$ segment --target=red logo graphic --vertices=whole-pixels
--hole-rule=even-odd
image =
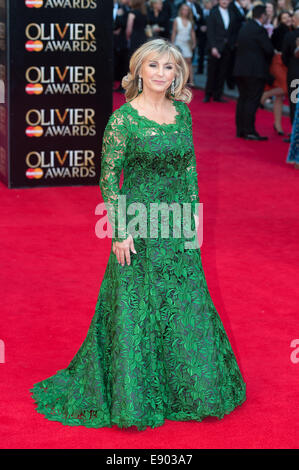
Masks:
[[[43,86],[40,84],[27,84],[26,88],[25,89],[27,94],[31,95],[35,94],[38,95],[42,93],[43,93]]]
[[[26,132],[27,137],[41,137],[43,134],[43,128],[40,126],[31,126],[26,128]]]
[[[43,6],[43,0],[25,0],[25,5],[29,8],[39,8]]]
[[[26,177],[30,179],[40,179],[43,175],[44,172],[43,171],[41,168],[33,168],[35,169],[29,168],[26,172]]]
[[[25,47],[27,51],[32,52],[32,51],[39,52],[43,49],[43,43],[40,41],[33,41],[31,40],[26,42]]]

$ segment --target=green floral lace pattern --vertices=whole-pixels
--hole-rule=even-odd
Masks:
[[[222,323],[209,293],[202,265],[200,249],[186,249],[184,235],[178,238],[173,237],[170,229],[170,236],[143,237],[134,233],[135,254],[131,252],[131,265],[121,266],[111,250],[92,320],[86,338],[67,368],[38,383],[31,389],[38,411],[50,419],[68,425],[80,425],[97,428],[116,425],[123,428],[136,425],[139,430],[161,426],[166,419],[202,421],[207,415],[221,419],[246,400],[246,386]],[[116,230],[114,240],[122,240],[130,231],[125,222],[125,206],[117,216],[116,206],[118,195],[126,195],[127,203],[142,202],[148,209],[151,202],[181,203],[188,202],[192,204],[192,214],[199,200],[195,153],[193,143],[191,114],[187,104],[174,100],[177,114],[174,124],[159,124],[140,115],[128,101],[112,113],[106,127],[103,139],[100,187],[107,208],[109,220]],[[124,184],[119,189],[119,180],[122,169],[124,173]],[[170,228],[174,226],[175,218],[171,218]]]

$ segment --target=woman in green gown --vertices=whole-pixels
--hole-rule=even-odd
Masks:
[[[193,94],[185,87],[188,77],[188,68],[179,50],[165,39],[149,40],[137,49],[130,60],[130,72],[121,80],[126,92],[126,102],[111,114],[103,135],[100,186],[108,217],[113,230],[112,247],[93,316],[86,338],[67,368],[60,370],[54,375],[35,384],[31,390],[39,412],[49,419],[68,425],[80,425],[97,428],[116,425],[121,428],[137,426],[138,430],[164,425],[165,420],[201,421],[209,415],[221,419],[246,400],[246,387],[228,338],[209,293],[203,269],[197,234],[199,223],[199,205],[197,174],[192,129],[192,120],[188,104]],[[122,169],[124,173],[123,186],[118,188]]]

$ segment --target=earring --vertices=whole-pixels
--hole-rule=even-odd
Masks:
[[[139,75],[138,82],[138,91],[141,92],[142,90],[142,80],[140,76]]]
[[[171,95],[174,96],[175,92],[175,78],[172,82],[171,87]]]

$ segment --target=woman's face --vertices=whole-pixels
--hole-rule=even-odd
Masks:
[[[154,1],[153,8],[159,11],[163,10],[162,9],[162,1],[156,1],[155,3]]]
[[[277,3],[277,7],[280,9],[285,9],[285,0],[278,0]]]
[[[266,13],[268,17],[272,17],[274,13],[274,9],[272,4],[270,3],[266,3]]]
[[[281,23],[282,23],[289,27],[292,25],[292,20],[291,16],[287,13],[284,13],[281,17]]]
[[[152,91],[165,94],[167,90],[171,85],[172,82],[175,77],[176,68],[174,59],[171,55],[165,54],[157,58],[157,54],[153,52],[146,57],[143,63],[139,74],[143,80],[143,88]]]
[[[181,16],[186,17],[188,17],[189,11],[189,7],[186,5],[184,5],[181,9]]]

